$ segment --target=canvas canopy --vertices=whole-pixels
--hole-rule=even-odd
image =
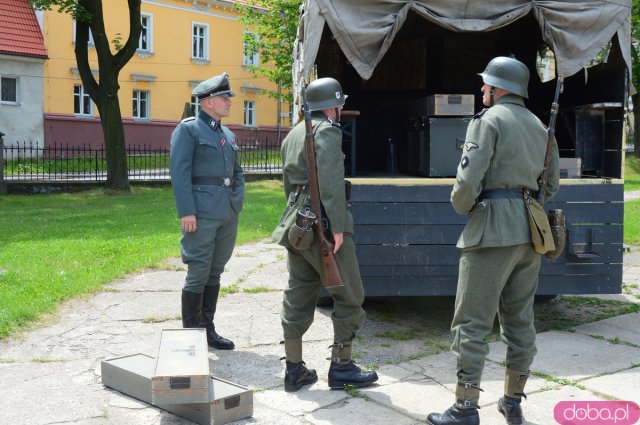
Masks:
[[[538,22],[544,41],[555,53],[557,72],[565,77],[569,77],[584,68],[608,43],[617,34],[624,59],[631,75],[630,41],[631,37],[631,0],[582,1],[578,0],[549,1],[537,0],[505,0],[489,2],[466,0],[305,0],[294,50],[294,62],[293,75],[296,94],[299,90],[302,78],[307,80],[316,58],[324,26],[327,24],[345,56],[363,79],[369,79],[376,67],[392,44],[395,37],[411,11],[428,20],[452,31],[481,32],[494,30],[507,25],[532,12]]]

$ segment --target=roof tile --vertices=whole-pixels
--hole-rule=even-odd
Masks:
[[[27,0],[0,0],[0,37],[0,54],[16,55],[47,58],[47,52],[40,27],[36,18],[35,12]]]

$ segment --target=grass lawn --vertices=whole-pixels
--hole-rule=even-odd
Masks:
[[[625,157],[624,191],[640,190],[640,159],[628,153]]]
[[[44,313],[53,311],[59,303],[77,295],[99,291],[103,284],[140,269],[159,266],[166,257],[179,256],[179,225],[170,188],[134,187],[130,195],[108,195],[101,190],[51,195],[0,195],[0,242],[0,338],[4,338],[12,331]],[[248,183],[244,210],[240,217],[238,243],[252,242],[269,236],[277,221],[284,202],[281,184],[275,180]]]

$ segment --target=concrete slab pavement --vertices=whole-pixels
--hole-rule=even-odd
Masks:
[[[317,308],[315,321],[305,337],[304,358],[308,365],[318,370],[319,382],[294,394],[284,393],[280,316],[280,306],[287,279],[285,254],[282,248],[266,243],[238,246],[223,278],[223,286],[238,289],[220,299],[216,323],[221,335],[232,336],[238,349],[229,352],[210,350],[210,368],[215,376],[254,388],[254,416],[237,424],[277,425],[332,424],[340,425],[421,424],[430,412],[444,410],[452,404],[455,381],[455,360],[448,352],[432,355],[406,356],[420,351],[420,341],[396,341],[391,349],[381,344],[376,345],[386,353],[381,357],[374,346],[358,352],[361,364],[377,364],[380,380],[376,386],[354,392],[332,391],[327,387],[328,357],[331,340],[330,308]],[[151,270],[109,284],[106,291],[90,298],[73,300],[61,307],[57,320],[45,327],[25,333],[22,338],[0,342],[0,424],[25,425],[65,424],[94,425],[118,424],[143,425],[185,425],[191,422],[105,387],[101,384],[100,361],[109,358],[138,353],[155,356],[161,329],[181,327],[179,293],[185,273],[178,259],[169,261],[168,270]],[[533,366],[535,373],[528,385],[528,398],[523,405],[528,424],[554,425],[553,408],[561,400],[625,400],[640,403],[640,313],[633,313],[563,331],[544,332],[538,335],[538,354]],[[484,425],[506,423],[496,410],[497,399],[502,396],[504,345],[496,341],[491,346],[482,384],[481,421]],[[640,252],[625,254],[624,280],[629,291],[627,301],[640,302],[635,296],[640,280]],[[398,325],[369,319],[362,334],[374,335]]]

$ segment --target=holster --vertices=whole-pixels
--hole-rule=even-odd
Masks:
[[[547,252],[543,255],[551,260],[554,260],[560,256],[564,250],[566,243],[566,233],[565,218],[563,210],[559,209],[553,209],[548,211],[548,219],[551,229],[553,240],[556,248]]]

